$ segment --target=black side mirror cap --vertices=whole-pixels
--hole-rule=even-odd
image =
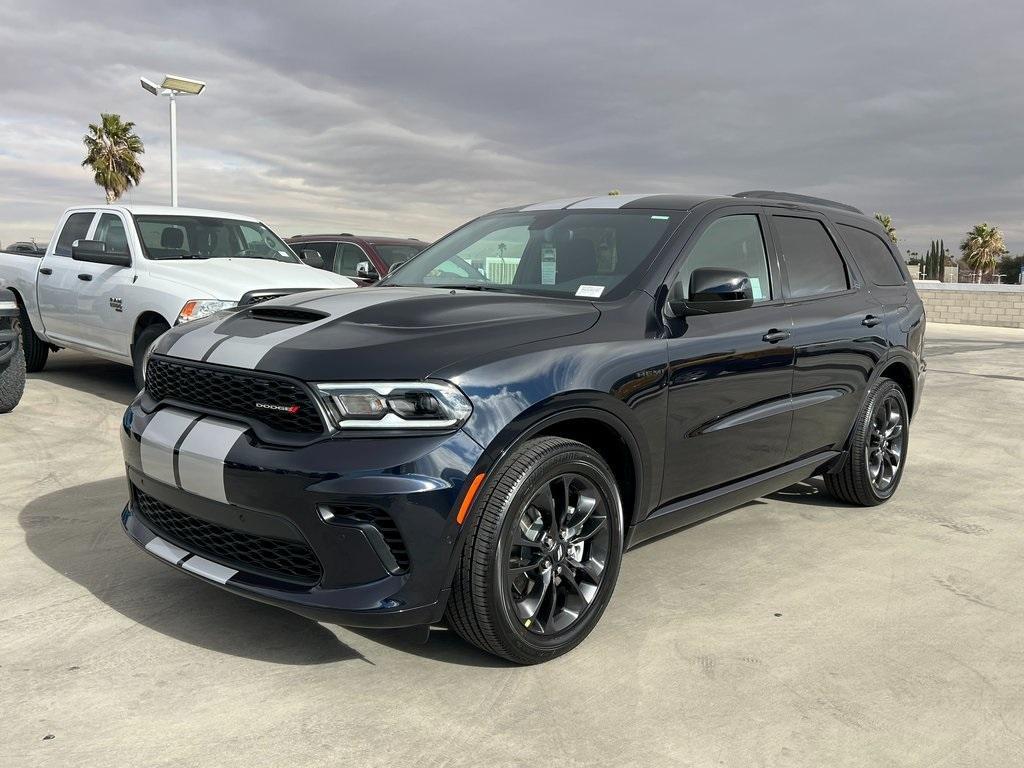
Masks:
[[[313,249],[304,249],[300,251],[299,256],[302,261],[309,266],[320,269],[323,269],[325,265],[322,255],[317,251]]]
[[[720,268],[698,268],[690,275],[688,297],[682,282],[675,283],[670,290],[668,302],[673,314],[679,317],[698,314],[707,314],[740,310],[751,307],[754,301],[753,292],[748,274],[740,270]]]
[[[71,256],[73,260],[122,267],[131,267],[131,254],[108,252],[103,241],[80,239],[72,243]]]

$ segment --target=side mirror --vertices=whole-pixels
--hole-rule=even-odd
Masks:
[[[399,261],[401,262],[396,262],[390,265],[387,272],[388,275],[394,274],[397,270],[407,262],[405,261]]]
[[[73,242],[71,256],[73,260],[122,267],[131,267],[131,256],[127,253],[119,253],[107,252],[106,245],[103,241],[81,239]]]
[[[319,269],[323,269],[325,265],[322,255],[317,251],[313,249],[304,249],[300,251],[299,256],[302,261],[309,266]]]
[[[377,271],[369,261],[362,261],[357,263],[356,270],[356,276],[361,279],[374,280],[379,280],[379,275]]]
[[[673,285],[667,301],[674,315],[680,317],[688,315],[717,313],[745,309],[751,307],[754,299],[752,288],[748,274],[739,270],[719,268],[698,268],[690,275],[688,297],[681,281]]]

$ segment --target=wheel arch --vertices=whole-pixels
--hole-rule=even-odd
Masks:
[[[879,372],[874,383],[883,378],[888,378],[894,381],[900,388],[904,394],[911,417],[914,415],[913,411],[915,400],[915,378],[909,365],[901,359],[891,361],[884,365]]]
[[[135,344],[142,332],[149,327],[156,324],[162,324],[170,328],[174,325],[166,319],[163,315],[156,311],[152,310],[145,310],[136,318],[133,329],[131,339],[131,348],[134,349]]]

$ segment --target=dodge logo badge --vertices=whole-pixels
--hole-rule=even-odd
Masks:
[[[294,405],[280,405],[257,402],[254,406],[258,409],[264,409],[285,412],[293,415],[298,413],[300,410],[300,406],[296,404]]]

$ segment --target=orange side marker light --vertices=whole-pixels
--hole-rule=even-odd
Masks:
[[[472,481],[461,504],[456,518],[457,524],[462,525],[468,514],[477,493],[485,477],[484,473],[479,473]]]

